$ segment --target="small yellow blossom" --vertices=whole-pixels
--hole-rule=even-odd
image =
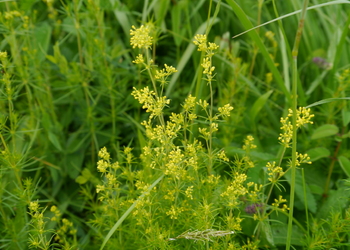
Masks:
[[[270,72],[269,72],[265,74],[265,81],[268,85],[269,84],[272,82],[273,78],[273,74]]]
[[[105,190],[105,186],[103,185],[97,185],[96,188],[96,193],[98,193]]]
[[[287,201],[286,199],[283,199],[281,195],[280,195],[278,199],[274,199],[274,201],[276,202],[272,203],[272,205],[275,209],[279,209],[278,208],[283,211],[285,211],[289,210],[288,206],[285,204],[282,203],[284,203],[288,202]],[[281,207],[280,209],[279,207],[281,204],[283,204],[282,209]]]
[[[37,212],[39,208],[39,204],[38,201],[33,201],[35,202],[30,202],[29,207],[30,211],[33,212]]]
[[[201,100],[201,99],[196,103],[203,108],[204,111],[208,106],[210,104],[205,100]]]
[[[177,71],[174,67],[166,65],[165,63],[165,68],[161,70],[156,70],[155,79],[157,79],[161,84],[163,87],[167,82],[167,78],[172,74],[177,72]]]
[[[234,109],[230,104],[227,104],[222,107],[220,107],[218,108],[219,114],[223,117],[228,117],[230,116],[230,112]]]
[[[304,163],[308,164],[312,164],[312,162],[310,160],[310,156],[309,158],[308,154],[303,154],[296,152],[296,166],[299,166]],[[289,165],[291,165],[291,161],[290,160]]]
[[[130,43],[134,49],[135,48],[137,47],[141,49],[142,48],[148,49],[151,47],[153,40],[153,39],[150,35],[149,37],[150,30],[149,26],[146,26],[142,25],[141,27],[137,29],[135,26],[132,26],[132,29],[130,30],[131,40],[130,38]]]
[[[161,97],[157,97],[154,91],[150,91],[148,87],[142,88],[144,89],[139,90],[134,87],[134,89],[131,94],[135,97],[134,98],[138,100],[140,104],[143,104],[142,108],[151,113],[149,119],[152,119],[153,117],[157,117],[161,115],[164,108],[166,106],[170,103],[170,99],[167,99],[166,96]]]
[[[108,162],[107,162],[103,160],[99,160],[97,163],[97,168],[99,172],[103,173],[107,172],[107,169],[109,166]]]
[[[254,137],[250,135],[248,135],[244,141],[244,145],[242,147],[243,150],[248,151],[251,149],[253,149],[257,147],[254,143],[253,145]]]
[[[106,147],[102,147],[104,148],[101,148],[98,154],[99,157],[107,161],[110,159],[110,156],[108,152],[107,151]]]
[[[229,162],[229,159],[226,155],[224,150],[222,150],[218,153],[217,157],[222,160],[228,162]]]
[[[266,166],[268,171],[268,176],[269,174],[268,180],[273,183],[276,183],[278,179],[284,175],[283,169],[279,166],[276,166],[276,162],[268,162]]]
[[[198,34],[194,37],[195,41],[194,39],[193,43],[198,46],[198,51],[206,51],[207,47],[207,37],[206,35]]]
[[[169,211],[166,212],[167,215],[170,216],[171,219],[178,219],[178,215],[186,209],[180,207],[176,207],[173,205],[172,205]]]
[[[5,60],[3,59],[7,58],[7,56],[8,56],[6,51],[2,52],[0,52],[0,60]]]
[[[186,189],[185,193],[186,197],[191,198],[189,199],[193,200],[193,195],[192,197],[193,189],[194,186],[190,186]]]
[[[138,54],[140,55],[137,55],[135,60],[133,61],[132,62],[136,64],[143,64],[144,62],[144,58],[142,54]]]
[[[188,112],[192,111],[195,106],[196,102],[195,104],[196,97],[194,97],[191,95],[189,95],[185,100],[185,102],[183,106],[184,110]]]
[[[205,140],[208,140],[210,137],[210,132],[207,131],[207,128],[200,128],[198,129],[200,134],[202,135]]]

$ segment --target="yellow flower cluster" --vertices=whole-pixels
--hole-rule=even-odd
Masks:
[[[167,215],[171,217],[169,218],[176,220],[174,219],[178,219],[178,215],[182,212],[186,210],[185,209],[184,207],[180,207],[172,205],[169,211],[166,212]]]
[[[194,38],[194,39],[193,43],[198,46],[198,51],[201,51],[206,53],[205,58],[204,56],[203,61],[201,64],[204,70],[203,69],[203,74],[206,74],[208,83],[209,82],[211,82],[214,76],[213,75],[213,71],[215,70],[215,66],[212,66],[212,58],[214,54],[214,51],[218,49],[220,47],[214,43],[209,42],[208,44],[207,41],[207,36],[205,35],[197,34]]]
[[[75,235],[77,231],[74,227],[72,222],[65,218],[63,218],[60,223],[61,225],[57,231],[57,233],[55,236],[55,240],[67,246],[70,246],[69,241],[68,243],[67,235]]]
[[[311,160],[310,162],[310,156],[309,158],[308,154],[303,154],[296,152],[296,166],[300,166],[300,165],[305,163],[308,164],[312,164]],[[291,161],[290,160],[289,165],[291,165]]]
[[[251,150],[249,149],[255,149],[257,147],[254,143],[253,145],[254,137],[250,135],[248,135],[244,141],[244,146],[243,144],[242,149],[248,152]]]
[[[240,223],[244,220],[238,216],[236,217],[234,217],[229,215],[229,216],[226,217],[227,225],[230,230],[237,231],[241,231],[242,229]]]
[[[179,147],[177,147],[169,153],[167,162],[165,166],[165,174],[177,179],[182,179],[185,175],[186,177],[186,171],[184,168],[184,155]]]
[[[133,61],[132,62],[136,64],[144,64],[145,61],[143,56],[144,55],[141,54],[137,55],[135,60]]]
[[[222,107],[219,107],[218,110],[220,115],[225,118],[225,117],[229,117],[230,116],[230,112],[234,109],[233,108],[230,104],[227,104]]]
[[[183,105],[184,111],[188,113],[192,113],[193,109],[194,110],[196,102],[196,97],[194,97],[191,95],[190,95],[185,99],[185,103]]]
[[[172,74],[177,72],[177,70],[173,67],[166,64],[164,64],[165,68],[165,69],[160,70],[156,70],[155,79],[156,79],[160,82],[161,86],[165,86],[167,83],[167,78]]]
[[[289,108],[289,112],[286,118],[282,117],[280,121],[281,121],[282,125],[281,130],[283,130],[283,133],[280,133],[280,137],[278,139],[280,140],[281,144],[285,146],[286,148],[290,147],[290,144],[292,139],[293,133],[293,127],[291,121],[288,119],[293,116],[293,111]],[[312,120],[310,119],[314,117],[314,115],[310,113],[310,108],[300,107],[297,111],[297,119],[296,124],[297,128],[309,123],[309,124],[313,124]]]
[[[214,186],[215,186],[219,183],[220,177],[221,179],[220,175],[218,176],[216,176],[212,174],[208,176],[207,177],[207,178],[202,180],[203,185],[205,183],[206,183],[210,184]]]
[[[226,155],[224,150],[221,150],[217,155],[218,158],[226,162],[229,162],[229,159]]]
[[[274,199],[274,201],[276,202],[272,203],[272,205],[275,210],[279,210],[285,212],[290,209],[288,207],[286,204],[283,204],[284,203],[288,202],[287,201],[286,199],[282,199],[284,198],[280,195],[278,199]],[[283,205],[282,204],[282,208],[279,208],[279,207],[282,203]]]
[[[13,19],[15,17],[20,17],[21,15],[21,13],[20,12],[15,10],[16,11],[12,11],[6,12],[4,14],[4,18],[10,20],[8,19]]]
[[[278,165],[277,167],[275,162],[268,162],[266,166],[267,167],[268,175],[269,175],[268,180],[272,183],[276,183],[280,177],[281,178],[284,174],[283,169],[279,166]]]
[[[110,159],[110,155],[107,151],[106,147],[102,147],[104,148],[101,148],[98,154],[98,156],[106,161],[109,161]]]
[[[314,114],[310,114],[310,108],[300,107],[299,108],[297,111],[297,120],[296,124],[298,128],[304,125],[310,123],[308,124],[313,124],[312,120],[310,119],[314,117]],[[293,112],[291,111],[293,110],[289,110],[289,116],[291,117]]]
[[[227,198],[228,202],[227,206],[233,209],[237,207],[241,202],[239,198],[244,195],[248,193],[248,189],[243,185],[247,178],[247,174],[243,174],[235,173],[233,177],[233,181],[231,183],[221,195],[221,197]]]
[[[265,36],[272,44],[274,48],[278,46],[278,44],[274,37],[276,35],[271,31],[267,31],[265,34]]]
[[[151,47],[153,40],[154,39],[150,36],[149,35],[150,31],[150,27],[146,25],[146,26],[143,25],[139,28],[134,27],[136,26],[132,26],[132,29],[130,30],[131,40],[130,38],[130,43],[134,49],[135,48],[137,47],[140,48],[148,49]]]
[[[166,96],[161,97],[157,97],[155,91],[153,91],[149,90],[148,86],[144,88],[140,90],[139,90],[134,87],[132,93],[131,93],[134,97],[134,98],[138,100],[140,104],[143,104],[142,108],[151,113],[149,119],[151,119],[154,117],[158,117],[163,114],[163,108],[169,104],[170,104],[170,99],[166,99]]]
[[[51,221],[58,221],[61,216],[61,212],[60,211],[57,207],[58,206],[52,206],[50,209],[51,212],[55,214],[54,215],[51,219]]]
[[[0,61],[1,61],[7,58],[7,56],[8,56],[6,51],[2,52],[0,50]]]

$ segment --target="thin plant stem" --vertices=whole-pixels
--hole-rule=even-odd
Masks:
[[[292,154],[291,177],[291,181],[290,186],[291,184],[290,195],[290,200],[289,209],[290,207],[289,215],[287,237],[286,250],[289,250],[291,246],[292,229],[293,221],[294,202],[295,196],[296,169],[297,151],[297,123],[296,125],[297,117],[297,89],[298,79],[297,64],[298,50],[301,39],[303,29],[305,20],[306,12],[308,4],[308,0],[304,0],[304,3],[296,35],[294,45],[292,52],[292,57],[293,61],[292,68],[292,97],[291,95],[292,102],[292,112],[293,110],[292,119],[293,132],[292,141]]]
[[[338,155],[342,142],[343,141],[338,141],[336,149],[332,157],[332,159],[328,172],[326,183],[324,189],[323,196],[324,200],[328,195],[328,191],[331,178],[331,177],[335,163],[337,160]]]

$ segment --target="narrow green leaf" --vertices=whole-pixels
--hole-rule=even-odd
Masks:
[[[176,46],[180,46],[180,45],[182,41],[182,33],[181,29],[182,25],[182,15],[184,11],[183,12],[182,0],[175,5],[175,6],[171,8],[172,29],[175,35],[173,36],[174,40]]]
[[[270,54],[259,36],[257,32],[251,32],[247,33],[249,34],[251,38],[256,44],[264,58],[268,66],[276,81],[283,93],[290,102],[290,94],[285,85],[282,77],[274,62],[271,58]],[[248,17],[241,8],[235,1],[231,0],[226,0],[227,2],[231,7],[246,30],[253,28],[253,26]]]
[[[253,106],[250,111],[250,117],[252,122],[254,122],[258,113],[260,112],[263,107],[270,96],[272,94],[273,90],[271,90],[267,92],[259,97],[255,102]]]
[[[156,18],[157,21],[165,23],[165,18],[167,11],[169,7],[170,1],[165,1],[159,0],[154,2],[156,2],[153,7]],[[163,24],[161,23],[157,24],[160,26]]]
[[[327,72],[326,70],[322,72],[322,74],[317,76],[315,80],[311,83],[309,88],[306,92],[306,95],[310,95],[316,88],[321,83],[328,72],[328,70]]]
[[[339,128],[335,125],[331,124],[326,124],[317,128],[314,132],[311,137],[312,140],[326,137],[335,135],[339,132]]]
[[[341,98],[330,98],[321,100],[307,106],[305,107],[308,108],[309,108],[323,104],[332,102],[342,100],[350,100],[350,97],[345,97]]]
[[[32,38],[35,43],[33,43],[34,49],[36,49],[38,52],[38,57],[41,62],[45,57],[47,54],[48,49],[50,41],[52,30],[51,26],[46,22],[44,22],[44,23],[34,29]]]
[[[350,161],[347,157],[343,156],[339,156],[338,159],[340,165],[343,170],[347,176],[349,179],[350,177]]]

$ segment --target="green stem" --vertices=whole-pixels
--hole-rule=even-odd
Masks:
[[[291,246],[292,229],[293,221],[294,202],[295,196],[296,169],[297,153],[297,126],[296,122],[297,118],[297,87],[298,81],[297,62],[298,50],[304,25],[307,6],[308,6],[308,0],[304,0],[304,3],[298,28],[295,39],[294,48],[293,46],[292,55],[293,60],[292,69],[292,97],[291,95],[292,103],[292,109],[293,113],[292,118],[293,133],[292,140],[292,154],[291,177],[291,181],[290,186],[291,184],[290,195],[290,203],[289,208],[290,206],[289,216],[286,247],[286,250],[289,250]]]

